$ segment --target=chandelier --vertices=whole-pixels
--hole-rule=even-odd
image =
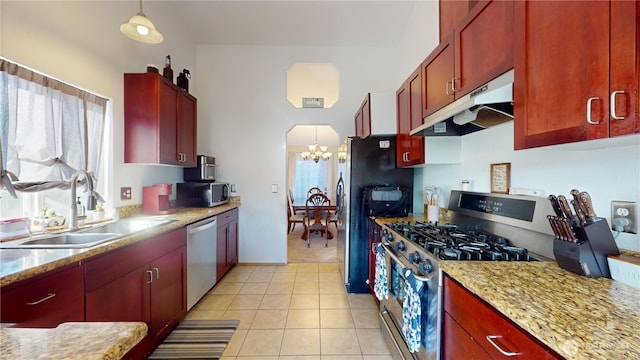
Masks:
[[[315,144],[312,145],[308,145],[309,151],[302,152],[301,155],[304,160],[313,160],[316,164],[321,159],[325,161],[331,159],[332,153],[328,151],[328,146],[318,146],[317,135],[317,125],[315,131]]]

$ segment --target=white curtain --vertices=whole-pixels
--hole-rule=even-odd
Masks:
[[[328,160],[319,160],[317,164],[312,160],[303,160],[300,152],[289,151],[287,156],[288,160],[288,174],[287,178],[289,190],[293,191],[294,200],[294,204],[299,205],[303,205],[307,198],[307,191],[312,187],[318,187],[323,190],[326,190],[327,195],[331,201],[331,205],[335,204],[335,190],[337,182],[337,159],[335,154]]]
[[[25,191],[38,191],[50,188],[68,188],[70,179],[77,170],[86,170],[97,182],[105,123],[106,100],[100,97],[0,58],[0,132],[1,138],[0,189],[4,189],[15,196],[14,190]]]

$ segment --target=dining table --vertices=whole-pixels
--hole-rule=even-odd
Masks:
[[[331,213],[335,214],[336,209],[336,205],[310,206],[298,205],[294,205],[293,208],[296,213],[304,213],[308,210],[312,212],[315,210],[327,210]],[[314,223],[311,231],[317,231],[321,233],[327,230],[327,239],[333,239],[333,234],[328,228],[328,223],[327,227],[321,226],[321,220],[319,216],[317,216]],[[307,227],[303,222],[304,230],[301,236],[302,240],[307,240]]]

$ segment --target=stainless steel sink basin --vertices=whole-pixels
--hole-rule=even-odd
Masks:
[[[137,219],[126,219],[95,226],[91,228],[83,229],[77,232],[80,233],[90,234],[92,233],[96,234],[103,233],[116,233],[124,235],[128,235],[149,229],[176,221],[172,219]]]
[[[116,233],[66,233],[35,239],[30,239],[7,243],[0,244],[0,248],[84,248],[94,246],[117,238],[122,236],[122,234]]]

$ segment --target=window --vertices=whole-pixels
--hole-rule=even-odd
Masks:
[[[289,153],[290,159],[289,168],[293,175],[292,188],[294,199],[294,204],[304,205],[307,198],[307,191],[313,187],[317,187],[325,191],[332,204],[335,204],[335,188],[337,181],[336,177],[337,165],[334,157],[327,161],[321,160],[317,163],[311,160],[304,160],[299,152],[293,152]]]
[[[4,59],[0,57],[0,145],[1,149],[0,174],[0,185],[2,201],[0,207],[0,218],[35,216],[43,206],[55,211],[60,215],[65,215],[69,207],[69,189],[71,177],[78,170],[84,170],[91,174],[96,184],[100,174],[104,131],[106,123],[106,99]],[[83,195],[84,186],[79,186],[78,195]]]

